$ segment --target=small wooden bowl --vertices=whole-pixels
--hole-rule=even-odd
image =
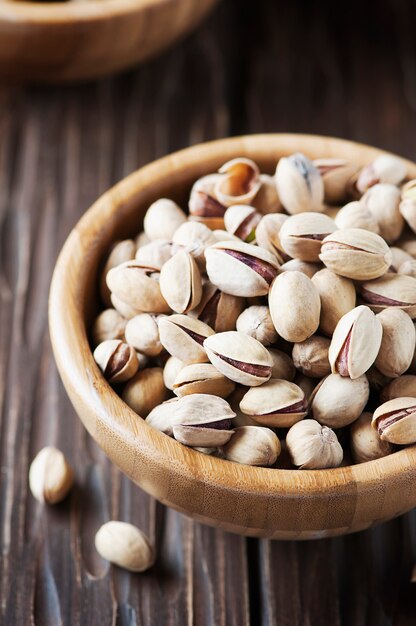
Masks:
[[[17,81],[60,82],[95,78],[116,72],[144,60],[161,51],[194,27],[218,0],[93,0],[81,2],[25,2],[0,0],[0,77]]]
[[[272,173],[280,157],[300,150],[310,157],[344,157],[360,164],[367,163],[382,152],[374,148],[338,139],[299,135],[259,135],[217,141],[193,147],[163,158],[135,172],[103,195],[83,217],[69,236],[56,265],[50,295],[49,320],[54,354],[64,384],[74,406],[87,429],[113,462],[132,480],[163,503],[200,521],[245,535],[285,539],[306,539],[333,536],[360,530],[408,511],[416,505],[416,446],[409,447],[377,461],[334,469],[310,471],[269,469],[244,466],[204,455],[186,447],[150,427],[123,402],[106,382],[94,362],[87,336],[97,305],[97,271],[110,244],[116,239],[136,235],[148,205],[159,197],[171,197],[185,206],[191,183],[201,175],[213,172],[224,162],[237,156],[247,156],[255,160],[264,172]],[[416,177],[416,165],[406,161],[409,176]]]

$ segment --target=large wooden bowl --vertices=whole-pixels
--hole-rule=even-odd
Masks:
[[[358,465],[318,471],[282,470],[243,466],[195,452],[150,427],[124,404],[104,379],[94,362],[88,342],[87,333],[97,301],[97,271],[108,247],[115,239],[136,234],[148,205],[158,197],[168,196],[184,204],[192,182],[201,175],[214,171],[226,160],[243,155],[254,159],[265,172],[272,173],[279,157],[301,150],[310,157],[345,157],[361,164],[367,163],[381,152],[377,149],[338,139],[298,135],[260,135],[218,141],[193,147],[163,158],[135,172],[102,196],[82,218],[70,235],[59,257],[53,277],[50,297],[49,320],[54,354],[64,384],[74,406],[87,429],[113,462],[133,481],[160,501],[200,521],[246,535],[284,539],[309,539],[357,531],[406,512],[416,505],[416,446],[402,450],[380,460]],[[416,176],[416,165],[406,161],[409,175]]]
[[[31,80],[41,82],[56,82],[94,78],[116,72],[146,59],[165,48],[194,27],[218,0],[89,0],[74,2],[27,2],[0,0],[0,77],[15,80]]]

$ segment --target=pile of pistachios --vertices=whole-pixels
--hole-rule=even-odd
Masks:
[[[103,268],[100,289],[104,307],[93,325],[94,358],[103,374],[130,407],[152,427],[201,452],[249,465],[318,469],[378,459],[416,441],[416,330],[416,180],[408,180],[405,162],[391,155],[382,155],[364,167],[335,157],[312,160],[299,153],[278,160],[275,175],[262,174],[254,161],[239,157],[224,164],[218,171],[196,180],[187,200],[189,215],[172,200],[160,198],[147,209],[141,234],[113,245]]]

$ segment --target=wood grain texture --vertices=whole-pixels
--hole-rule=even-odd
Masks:
[[[313,3],[257,2],[255,20],[248,0],[225,0],[200,30],[172,52],[126,76],[76,88],[0,91],[0,528],[2,547],[0,559],[0,623],[7,625],[139,625],[238,624],[298,626],[413,626],[416,618],[415,587],[409,581],[416,558],[416,511],[360,534],[311,542],[281,542],[241,538],[193,522],[157,504],[118,472],[83,429],[61,387],[51,354],[46,326],[46,302],[51,272],[56,256],[71,227],[98,195],[126,174],[157,157],[199,141],[245,132],[298,131],[338,135],[371,143],[415,159],[416,113],[416,44],[413,34],[415,16],[413,2],[379,2],[377,13],[363,3],[351,2],[346,14],[337,13],[334,3],[321,2],[319,13]],[[112,517],[136,523],[157,540],[158,557],[155,569],[141,576],[127,574],[97,559],[90,542],[96,524]],[[76,468],[77,486],[70,499],[55,509],[44,509],[27,494],[27,467],[37,450],[48,443],[61,446]],[[238,60],[245,72],[234,71]]]

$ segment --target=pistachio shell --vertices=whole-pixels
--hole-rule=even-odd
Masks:
[[[203,394],[192,394],[180,398],[173,408],[174,417],[173,432],[174,438],[186,445],[208,447],[215,447],[224,445],[231,437],[233,432],[230,428],[231,421],[235,415],[228,403],[223,399],[215,396]]]
[[[300,153],[296,153],[288,157],[282,158],[278,162],[275,175],[275,180],[278,194],[283,205],[289,214],[295,214],[310,211],[317,211],[322,212],[324,209],[323,201],[324,197],[324,185],[323,180],[318,170],[306,156]]]
[[[343,315],[354,308],[356,303],[356,293],[354,285],[352,281],[333,272],[326,268],[313,275],[312,281],[319,294],[321,302],[320,327],[321,331],[327,335],[332,336],[336,326]]]
[[[406,275],[389,273],[382,277],[372,281],[362,283],[360,291],[363,302],[369,306],[373,311],[378,312],[390,306],[391,307],[401,308],[413,318],[416,318],[416,278]]]
[[[141,266],[139,262],[133,260],[122,264],[114,268],[109,271],[106,278],[108,286],[112,294],[137,312],[164,313],[169,312],[169,306],[166,302],[161,293],[158,280],[159,275],[145,267]]]
[[[163,372],[161,368],[147,368],[138,372],[134,377],[129,380],[122,393],[122,398],[127,405],[140,416],[145,417],[158,405],[162,403],[166,398],[167,393],[163,380]]]
[[[319,213],[309,212],[291,216],[282,224],[279,234],[280,242],[284,250],[289,256],[303,261],[318,262],[323,239],[337,229],[335,222],[325,214]]]
[[[381,439],[394,444],[405,445],[416,443],[416,399],[412,397],[405,397],[390,400],[376,409],[373,416],[372,425],[377,431]]]
[[[266,346],[272,344],[277,340],[278,336],[273,324],[268,307],[266,306],[250,306],[243,311],[238,318],[236,324],[237,331],[242,332],[256,339]]]
[[[136,572],[143,572],[153,565],[155,558],[153,550],[147,537],[136,527],[128,523],[117,521],[110,521],[100,527],[95,537],[95,546],[98,553],[105,559],[129,571]]]
[[[100,313],[95,320],[92,331],[92,335],[94,344],[96,346],[103,341],[111,339],[123,339],[126,323],[126,319],[117,311],[115,309],[109,308]]]
[[[332,428],[340,428],[354,422],[362,413],[367,403],[369,396],[369,386],[368,381],[365,375],[355,379],[346,377],[342,377],[338,374],[331,374],[321,381],[313,392],[310,401],[310,405],[313,416],[319,423],[326,425]]]
[[[131,239],[120,241],[114,244],[108,256],[101,275],[100,289],[102,301],[104,302],[106,306],[111,306],[110,291],[106,282],[107,273],[113,268],[123,263],[134,259],[137,247],[136,242]]]
[[[289,427],[299,420],[303,419],[307,413],[307,401],[303,392],[296,384],[283,380],[271,380],[259,387],[255,387],[247,391],[240,403],[240,408],[243,413],[248,415],[257,422],[263,425],[275,427]]]
[[[259,190],[261,185],[259,169],[255,162],[247,158],[240,157],[229,161],[222,166],[219,170],[220,176],[217,181],[214,189],[216,199],[222,204],[228,207],[235,204],[249,204],[254,198]]]
[[[371,187],[379,183],[388,183],[394,185],[398,184],[406,177],[406,167],[403,161],[394,155],[384,154],[379,156],[370,164],[362,169],[357,179],[356,186],[359,192],[364,193]]]
[[[252,206],[263,215],[282,212],[283,208],[278,195],[274,179],[272,176],[265,174],[260,174],[260,179],[261,185],[252,202]]]
[[[248,425],[236,428],[229,442],[223,448],[223,452],[226,459],[237,463],[255,466],[270,466],[275,463],[281,451],[281,447],[280,442],[276,434],[271,429],[255,426]]]
[[[178,398],[172,398],[157,405],[150,411],[145,420],[148,425],[171,437],[173,436],[173,427],[176,417],[173,410],[173,405],[180,400]]]
[[[136,316],[140,311],[134,307],[124,302],[120,299],[114,294],[112,293],[110,297],[111,302],[115,310],[126,320],[130,319]]]
[[[314,166],[318,169],[323,179],[325,195],[325,201],[330,204],[335,204],[344,200],[348,194],[350,179],[357,173],[358,169],[357,165],[341,158],[320,158],[313,161]]]
[[[211,364],[202,364],[201,363],[188,365],[180,369],[173,383],[172,388],[175,394],[179,397],[196,393],[201,394],[210,394],[225,398],[232,393],[235,387],[234,383],[223,375]]]
[[[160,341],[158,324],[156,317],[146,313],[143,313],[131,318],[127,323],[125,330],[125,334],[127,343],[132,346],[138,351],[149,356],[156,356],[162,352],[163,347]]]
[[[416,398],[416,375],[402,375],[388,383],[382,390],[380,394],[380,401],[383,403],[396,398],[405,397],[412,397]]]
[[[171,356],[166,362],[163,371],[164,384],[168,389],[173,390],[173,385],[175,380],[181,369],[187,365],[185,363],[176,357]]]
[[[279,263],[289,260],[281,244],[279,236],[281,227],[288,218],[287,214],[279,213],[275,214],[265,215],[260,221],[256,229],[256,240],[259,246],[270,252],[275,256]]]
[[[119,340],[108,340],[99,344],[94,351],[93,355],[96,362],[102,371],[105,378],[111,383],[117,383],[124,382],[132,378],[136,373],[139,367],[137,356],[135,350],[127,344]]]
[[[172,239],[175,248],[180,248],[192,255],[201,270],[205,270],[205,249],[216,242],[216,239],[213,233],[205,224],[197,222],[187,221],[180,226],[175,232]]]
[[[297,370],[305,375],[316,378],[322,378],[331,373],[331,367],[329,362],[328,353],[330,342],[329,338],[314,335],[301,343],[295,343],[293,347],[292,356],[293,362]]]
[[[372,414],[368,412],[364,412],[351,426],[351,434],[350,439],[352,455],[356,463],[366,462],[384,457],[393,452],[393,447],[388,441],[382,441],[371,424],[372,420]]]
[[[249,205],[234,205],[228,208],[224,216],[224,222],[226,230],[240,239],[247,242],[251,242],[255,240],[255,234],[257,226],[262,217],[260,213],[255,210],[255,208]]]
[[[302,261],[298,259],[292,259],[281,265],[279,272],[280,273],[287,271],[298,271],[305,274],[308,278],[312,278],[322,267],[321,263],[314,263],[310,262]]]
[[[166,350],[173,356],[177,357],[186,364],[195,363],[207,362],[208,358],[203,345],[204,340],[209,336],[214,334],[212,328],[200,321],[184,315],[175,314],[173,315],[159,318],[158,322],[159,326],[160,341]]]
[[[160,198],[150,205],[145,215],[143,224],[145,233],[151,241],[159,239],[171,240],[174,233],[180,225],[186,221],[186,215],[178,205],[170,199]]]
[[[178,313],[185,313],[198,305],[202,296],[202,285],[200,272],[195,260],[188,252],[180,251],[164,264],[160,273],[160,288],[162,295],[172,310]]]
[[[400,191],[396,186],[389,184],[376,184],[367,191],[361,199],[362,204],[371,212],[377,221],[380,231],[380,235],[389,243],[395,241],[399,238],[404,226],[404,220],[399,208],[400,200]]]
[[[244,308],[245,300],[239,297],[224,293],[207,280],[202,289],[202,295],[201,300],[198,306],[190,312],[190,316],[195,317],[207,324],[217,332],[221,332],[229,330],[234,330],[236,326],[236,320]]]
[[[172,257],[172,242],[162,239],[156,239],[141,247],[137,250],[135,258],[136,260],[141,266],[154,269],[156,271],[160,271],[165,263]]]
[[[380,229],[377,220],[365,205],[359,201],[352,201],[339,210],[335,218],[335,222],[338,229],[358,228],[370,231],[380,235]]]
[[[403,310],[394,308],[386,308],[375,317],[380,321],[382,328],[382,340],[379,352],[375,362],[377,369],[385,375],[391,378],[395,378],[401,375],[410,367],[416,347],[416,336],[414,324],[409,316]]]
[[[294,380],[296,372],[295,367],[292,360],[289,355],[282,351],[277,349],[268,349],[269,353],[272,359],[272,370],[271,379],[281,379],[290,381]]]
[[[286,440],[287,447],[293,464],[297,466],[301,469],[320,469],[339,466],[343,458],[343,450],[335,433],[329,428],[321,425],[314,420],[306,419],[292,426],[287,435]]]

